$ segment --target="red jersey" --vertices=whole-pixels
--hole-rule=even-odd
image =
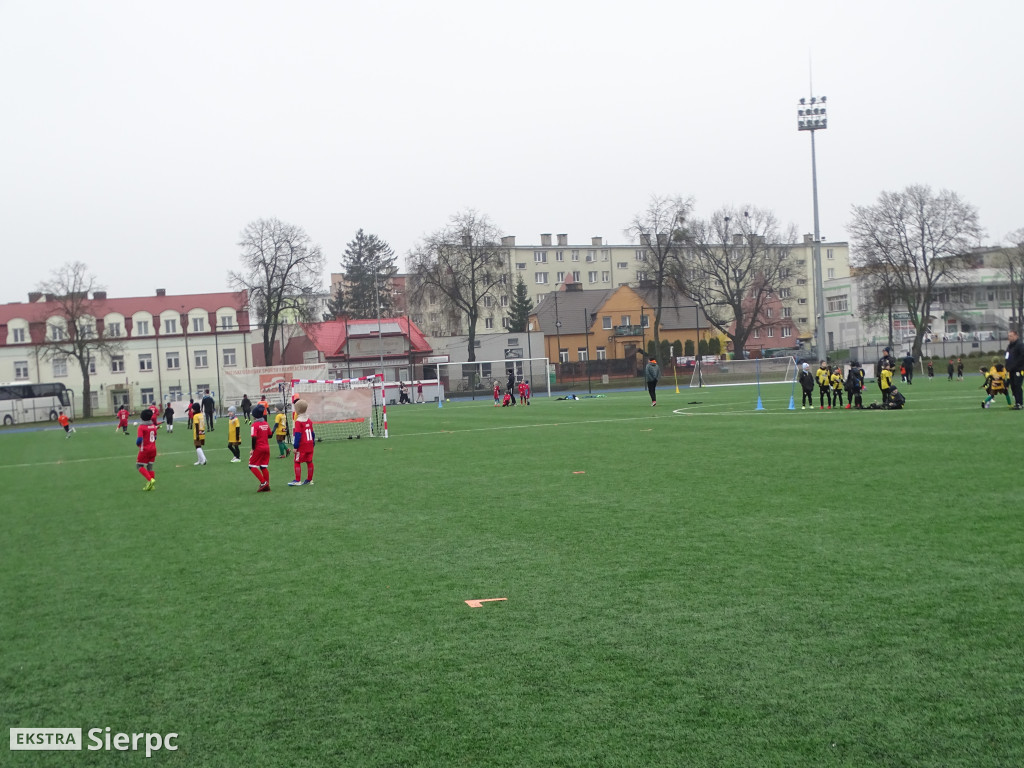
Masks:
[[[128,421],[129,413],[126,409],[122,408],[122,409],[118,411],[118,426],[123,427],[127,426]]]
[[[141,463],[148,463],[153,461],[156,456],[156,440],[159,430],[159,426],[150,422],[140,423],[137,432],[137,437],[141,439],[142,443],[140,447],[137,461]]]
[[[520,382],[518,386],[518,392],[520,397],[524,397],[526,393],[526,386],[524,382]]]
[[[312,420],[308,419],[296,420],[295,425],[294,433],[297,444],[295,447],[296,461],[300,461],[300,455],[305,456],[311,456],[315,446],[315,435]]]
[[[63,427],[67,427],[69,425],[70,421],[66,414],[60,413],[58,416],[58,420],[59,424]]]
[[[493,396],[495,400],[498,400],[500,396],[500,388],[499,384],[495,383],[493,391]]]
[[[270,432],[270,426],[265,420],[255,420],[251,427],[251,436],[256,439],[253,450],[269,450],[269,444],[268,440]]]

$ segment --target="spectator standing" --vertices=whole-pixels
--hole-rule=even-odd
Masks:
[[[651,407],[656,406],[656,388],[657,384],[660,379],[660,369],[655,358],[651,358],[646,365],[644,370],[645,380],[651,400]]]
[[[881,384],[881,371],[886,367],[890,367],[895,368],[895,362],[890,354],[891,350],[888,346],[883,349],[883,354],[876,365],[875,374],[876,372],[876,381],[878,384],[880,390],[882,389]]]
[[[511,398],[511,405],[516,406],[515,390],[516,384],[516,378],[514,369],[509,369],[507,372],[508,376],[506,392]]]
[[[954,359],[951,357],[949,360],[947,368],[948,378],[949,381],[953,381],[954,371]]]
[[[244,420],[247,424],[251,422],[251,414],[252,404],[247,394],[243,394],[243,397],[240,403]]]
[[[963,374],[964,366],[961,358],[957,358],[957,380],[962,382],[963,378]]]
[[[1013,396],[1015,410],[1024,410],[1024,391],[1022,377],[1024,373],[1024,343],[1022,343],[1016,330],[1010,330],[1008,334],[1009,341],[1005,354],[1005,368],[1008,375]]]
[[[934,368],[933,359],[929,358],[927,366],[928,378],[933,380],[934,376]]]
[[[908,385],[912,385],[913,372],[915,361],[911,351],[909,351],[903,360],[903,366],[905,370],[905,380]]]
[[[207,430],[211,432],[214,431],[214,418],[215,402],[210,393],[210,389],[205,389],[204,396],[201,401],[202,407],[206,420]]]
[[[799,377],[799,381],[802,392],[802,399],[801,410],[805,409],[809,404],[813,409],[813,392],[815,380],[814,375],[810,370],[809,364],[805,362],[802,365]]]

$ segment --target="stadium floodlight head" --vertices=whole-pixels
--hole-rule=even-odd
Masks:
[[[826,102],[826,97],[811,97],[808,105],[807,100],[803,98],[799,99],[798,116],[798,130],[803,131],[808,131],[823,130],[827,128],[827,108],[824,106]]]

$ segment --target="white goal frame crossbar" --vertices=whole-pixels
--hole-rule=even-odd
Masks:
[[[291,379],[291,396],[295,395],[296,386],[303,383],[312,384],[322,384],[342,386],[346,385],[350,388],[357,387],[370,387],[381,390],[381,401],[383,433],[384,438],[388,438],[388,427],[386,407],[386,400],[384,396],[384,374],[378,373],[373,375],[354,378],[326,380],[296,379]]]

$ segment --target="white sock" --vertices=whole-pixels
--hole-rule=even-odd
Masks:
[[[198,458],[200,462],[205,463],[206,459],[203,449],[200,447],[196,449]]]

